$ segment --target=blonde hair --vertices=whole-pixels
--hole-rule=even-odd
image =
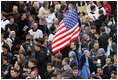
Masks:
[[[37,7],[38,6],[39,8],[39,3],[38,2],[34,2],[33,5],[33,7]]]
[[[87,22],[85,21],[91,16],[85,15],[83,22],[83,23]]]
[[[55,12],[59,11],[60,7],[60,5],[55,5]]]

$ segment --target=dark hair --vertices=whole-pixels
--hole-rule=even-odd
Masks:
[[[101,27],[100,30],[101,32],[105,32],[105,28],[103,27]]]
[[[91,8],[89,9],[93,10],[95,7],[95,5],[93,5],[89,7]]]
[[[52,8],[49,9],[52,14],[54,12],[54,8],[50,7]]]
[[[76,65],[75,67],[74,65],[73,70],[79,70],[79,69]]]
[[[11,15],[9,18],[10,21],[11,18],[14,19],[13,15],[12,17]]]
[[[99,66],[98,65],[97,70],[99,67],[102,71],[103,69],[103,68]]]
[[[16,61],[17,63],[20,67],[21,69],[22,65],[22,62],[20,61]]]
[[[13,55],[20,53],[19,52],[15,50],[13,53]]]
[[[113,14],[109,15],[109,20],[115,16],[111,15]]]
[[[52,32],[57,28],[55,26],[51,26],[50,29]]]
[[[113,57],[109,57],[111,56],[107,57],[110,58],[113,65],[114,61]]]
[[[70,42],[75,44],[74,45],[78,46],[76,45],[78,44],[74,41]]]
[[[40,47],[41,47],[41,44],[40,43],[36,43],[35,46]]]
[[[103,14],[103,10],[101,8],[99,11],[99,14]]]
[[[2,61],[5,60],[8,62],[8,58],[6,57],[2,57]]]
[[[48,63],[47,66],[51,66],[52,68],[52,64],[50,63]]]
[[[61,53],[58,53],[54,56],[57,58],[61,60],[62,58],[62,54]]]
[[[43,36],[44,39],[45,36],[49,36],[48,35],[46,32]]]
[[[3,35],[3,38],[6,39],[7,39],[8,35],[4,32],[0,35]]]
[[[44,1],[42,5],[45,9],[46,5],[47,7],[48,1]]]
[[[19,73],[21,71],[15,68],[12,69],[10,71],[14,70],[12,71]]]
[[[89,36],[90,36],[90,33],[88,32],[83,33],[86,34]]]
[[[60,13],[63,13],[63,10],[67,7],[63,4],[62,4],[59,10]]]
[[[44,38],[40,38],[39,41],[39,42],[41,45],[44,44],[45,40]]]
[[[24,52],[23,54],[26,55],[26,53],[29,57],[32,53],[32,50],[27,49],[25,54]]]
[[[68,57],[65,57],[64,59],[67,64],[69,64],[70,61]]]
[[[35,21],[36,16],[34,15],[30,15],[30,17],[32,17]]]
[[[117,72],[116,71],[112,71],[111,74],[117,75]]]
[[[8,14],[6,12],[2,12],[2,16],[5,16],[7,19]]]
[[[36,65],[36,60],[34,58],[30,58],[32,59],[29,59],[29,62],[35,63],[33,64]]]
[[[10,48],[9,45],[5,43],[5,45],[4,43],[2,47],[7,49],[9,52]]]
[[[96,29],[96,27],[97,26],[93,25],[92,24],[91,29]]]

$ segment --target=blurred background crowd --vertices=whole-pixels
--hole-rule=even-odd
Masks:
[[[1,48],[2,46],[1,53],[1,78],[4,79],[117,79],[117,1],[1,1]],[[58,52],[54,55],[51,48],[52,41],[53,39],[59,24],[61,21],[74,7],[77,7],[78,11],[79,22],[80,32],[80,37],[81,41],[78,40],[78,39],[72,42],[63,49]]]

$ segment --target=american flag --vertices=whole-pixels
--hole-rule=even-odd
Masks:
[[[65,47],[70,43],[79,37],[79,30],[80,30],[78,22],[79,22],[79,20],[77,12],[77,7],[73,8],[68,14],[69,15],[66,15],[62,21],[60,23],[58,27],[55,35],[52,42],[52,49],[53,53],[55,53],[59,51]]]

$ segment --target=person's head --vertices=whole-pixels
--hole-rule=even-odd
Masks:
[[[89,57],[90,55],[90,54],[89,50],[84,50],[83,55],[85,55],[85,57]]]
[[[74,51],[70,51],[69,54],[69,58],[72,59],[76,59],[76,55]]]
[[[97,6],[102,6],[103,5],[102,1],[96,1]]]
[[[36,79],[38,74],[36,71],[32,71],[30,75],[31,80],[32,79]]]
[[[2,11],[1,18],[2,20],[6,19],[8,15],[7,13],[3,12]]]
[[[98,42],[94,42],[94,45],[93,46],[96,51],[99,47],[99,43]]]
[[[37,23],[33,23],[33,27],[32,25],[33,30],[36,30],[38,27]]]
[[[58,20],[59,19],[55,18],[54,17],[53,22],[55,25],[58,25]]]
[[[14,38],[16,37],[16,32],[14,31],[10,31],[9,36],[9,37]]]
[[[103,68],[102,67],[98,67],[97,69],[97,73],[100,75],[104,74],[103,73]]]
[[[16,61],[14,65],[14,68],[18,69],[16,68],[21,68],[22,63],[20,62],[22,61]]]
[[[106,5],[107,3],[107,1],[103,1],[103,5]]]
[[[76,66],[74,66],[73,69],[73,75],[77,77],[79,70],[80,69]]]
[[[49,8],[50,13],[54,13],[54,8]]]
[[[56,79],[62,79],[61,73],[60,72],[56,72]]]
[[[34,58],[30,58],[32,59],[29,59],[28,63],[28,67],[32,67],[36,65],[36,60]]]
[[[14,5],[12,9],[12,10],[14,13],[18,12],[18,6]]]
[[[102,48],[101,47],[98,51],[98,55],[103,55],[101,54],[105,55],[106,54],[104,49]]]
[[[51,56],[51,60],[54,61],[56,61],[56,59],[55,55],[52,54]]]
[[[117,72],[116,71],[112,71],[110,76],[111,76],[112,79],[117,79]]]
[[[112,57],[108,57],[107,62],[108,65],[112,65],[114,63],[114,59]]]
[[[60,8],[59,12],[63,13],[65,11],[66,7],[63,3]]]
[[[48,40],[48,34],[46,32],[43,36],[43,37],[47,42]]]
[[[2,59],[2,63],[5,65],[8,65],[8,61],[7,57],[3,57]]]
[[[48,1],[44,1],[42,5],[44,8],[48,9],[49,3]]]
[[[55,33],[56,31],[56,27],[55,26],[51,26],[50,29],[52,33]]]
[[[77,44],[74,40],[72,43],[71,41],[70,48],[72,49],[76,49]]]
[[[55,5],[55,12],[58,12],[60,9],[60,5]]]
[[[35,46],[35,50],[38,51],[40,50],[41,46],[41,44],[40,43],[36,43]]]
[[[62,62],[63,67],[64,66],[69,65],[70,60],[69,59],[68,57],[65,57]]]
[[[109,20],[109,18],[106,14],[103,21],[107,23]]]
[[[100,34],[104,34],[105,32],[105,27],[101,27],[100,30]]]
[[[70,3],[68,6],[68,9],[71,10],[72,10],[74,6],[72,6],[74,5]]]
[[[102,9],[100,10],[99,11],[99,15],[103,15],[104,14]]]
[[[93,6],[90,6],[91,11],[95,11],[96,10],[96,6],[95,5],[91,5]]]
[[[90,33],[89,32],[85,32],[83,36],[85,40],[91,39],[90,38]]]
[[[14,23],[14,18],[15,17],[11,16],[9,18],[10,23],[14,24],[12,23]]]
[[[52,72],[52,65],[53,64],[49,63],[47,65],[47,70],[49,73]]]
[[[33,6],[35,9],[39,9],[39,3],[35,1],[33,4]]]
[[[55,60],[58,62],[60,62],[62,59],[62,54],[61,53],[57,53],[55,56]]]
[[[91,33],[96,33],[96,26],[94,25],[92,26],[91,27]]]
[[[32,22],[35,20],[35,15],[31,15],[29,18],[29,21]]]
[[[26,36],[26,41],[30,42],[31,38],[31,36],[32,35],[28,34]]]
[[[113,14],[109,15],[109,20],[112,21],[114,20],[114,16],[112,15]]]
[[[24,1],[19,1],[19,4],[22,4],[20,5],[24,4]]]
[[[12,78],[13,78],[17,77],[20,73],[20,71],[14,68],[10,70],[10,74]]]
[[[26,18],[26,14],[25,13],[21,13],[21,20],[27,19]]]
[[[88,3],[92,5],[94,2],[92,1],[88,1],[90,2]]]
[[[40,37],[39,42],[42,46],[46,46],[47,44],[46,40],[43,38],[41,38]]]
[[[2,49],[4,54],[8,54],[7,53],[9,50],[10,49],[8,44],[3,44]]]

